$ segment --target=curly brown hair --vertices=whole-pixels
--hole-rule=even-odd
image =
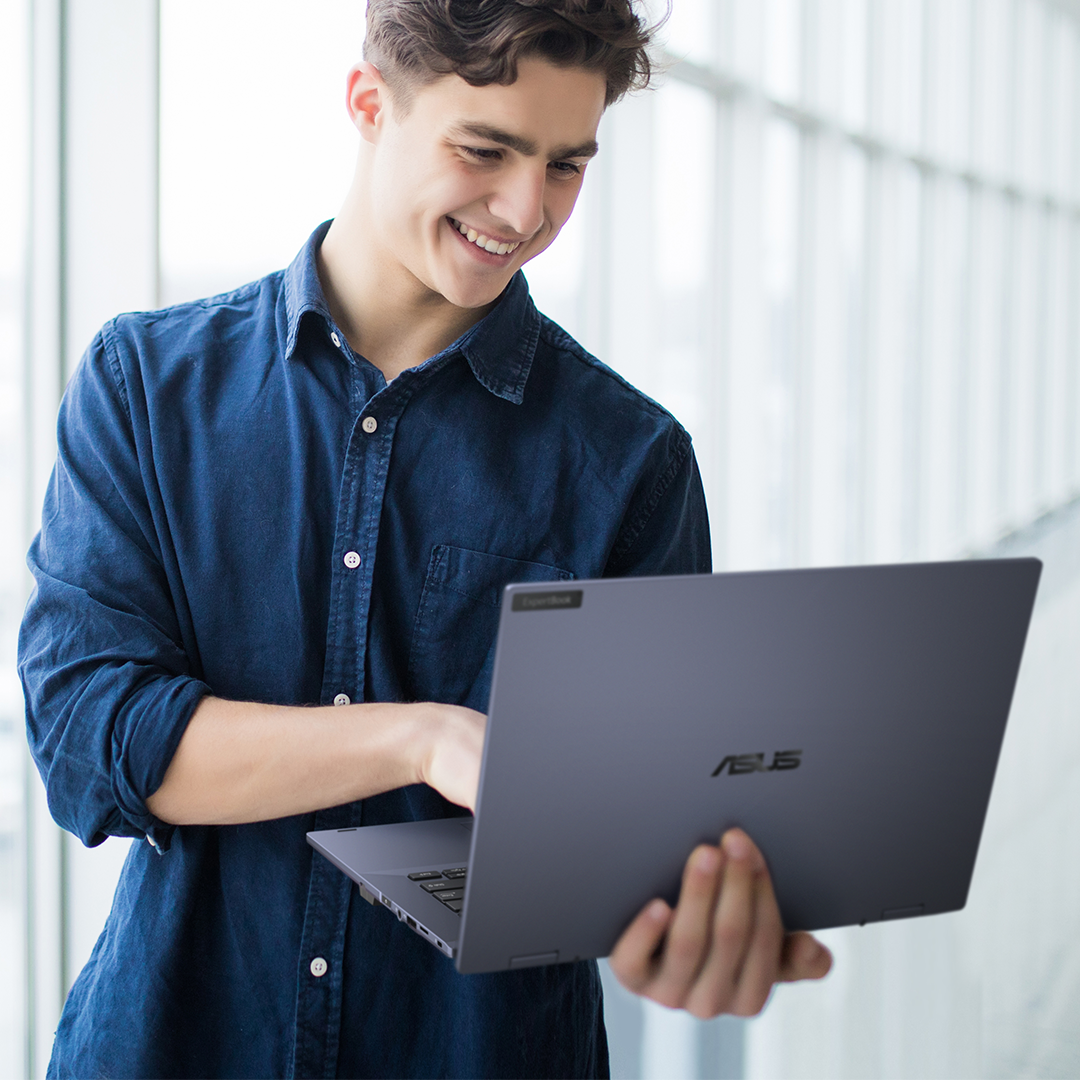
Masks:
[[[523,58],[539,56],[561,67],[579,67],[604,74],[607,83],[606,104],[610,105],[631,90],[647,87],[653,70],[647,50],[657,26],[648,26],[635,10],[635,0],[368,0],[365,57],[377,67],[400,105],[407,109],[412,90],[454,73],[472,85],[511,84],[517,79],[517,65]]]

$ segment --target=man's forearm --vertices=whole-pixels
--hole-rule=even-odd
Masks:
[[[477,776],[483,737],[483,717],[469,710],[436,704],[371,704],[305,708],[234,702],[208,696],[196,708],[159,789],[147,800],[150,811],[163,820],[175,824],[232,824],[272,819],[339,805],[413,783],[430,782],[452,800],[472,808],[475,798],[474,764]]]

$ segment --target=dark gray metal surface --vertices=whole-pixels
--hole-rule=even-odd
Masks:
[[[409,873],[426,870],[442,870],[468,864],[472,825],[472,818],[450,818],[349,829],[316,831],[307,833],[308,843],[370,893],[378,904],[405,922],[409,916],[419,925],[408,924],[423,937],[431,938],[424,930],[431,931],[453,955],[461,929],[461,916],[448,910],[441,902],[428,895],[407,877]]]
[[[516,595],[561,591],[559,586],[510,586],[504,598],[458,965],[466,973],[520,966],[522,956],[545,962],[606,955],[627,923],[653,895],[675,900],[683,862],[697,841],[715,841],[729,825],[744,826],[768,858],[786,927],[814,929],[959,908],[964,906],[1041,566],[1037,560],[1005,560],[571,583],[582,591],[581,606],[559,600],[512,609]],[[730,755],[763,754],[766,767],[780,751],[802,750],[798,769],[713,775]]]

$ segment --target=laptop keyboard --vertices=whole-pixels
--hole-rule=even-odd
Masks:
[[[438,871],[425,871],[408,874],[409,879],[415,882],[424,890],[444,904],[448,908],[458,914],[462,911],[467,871],[465,866]]]

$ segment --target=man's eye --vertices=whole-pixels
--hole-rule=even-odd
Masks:
[[[575,176],[581,174],[583,166],[570,162],[562,161],[550,162],[549,167],[556,172],[566,176]]]
[[[501,160],[501,151],[492,148],[470,147],[466,146],[461,148],[465,154],[478,161],[488,162]]]

